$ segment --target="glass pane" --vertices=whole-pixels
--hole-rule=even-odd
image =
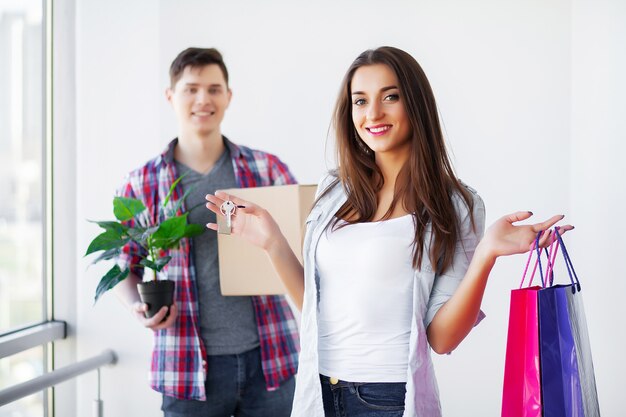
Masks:
[[[0,333],[44,320],[43,301],[43,232],[42,221],[44,200],[42,191],[43,167],[43,127],[44,73],[42,25],[42,0],[0,0],[0,174]]]
[[[0,389],[2,389],[30,380],[43,374],[43,347],[37,347],[6,358],[0,359]],[[43,400],[44,398],[43,391],[38,393],[0,407],[0,417],[43,417],[44,412]]]

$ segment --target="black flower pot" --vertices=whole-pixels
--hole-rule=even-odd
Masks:
[[[148,309],[145,313],[145,317],[149,318],[153,316],[164,306],[171,306],[174,301],[174,296],[175,282],[168,280],[157,280],[138,283],[137,286],[141,301],[148,305]],[[169,310],[165,317],[169,317]]]

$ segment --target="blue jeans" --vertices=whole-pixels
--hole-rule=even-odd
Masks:
[[[286,381],[275,391],[267,391],[261,364],[260,348],[256,348],[247,352],[235,355],[222,355],[208,356],[208,374],[205,382],[207,401],[183,400],[167,396],[163,396],[162,410],[165,417],[276,417],[289,417],[291,412],[295,383],[293,377]]]
[[[403,417],[406,391],[406,383],[361,383],[340,381],[336,384],[331,384],[328,377],[320,375],[325,416],[330,417]]]

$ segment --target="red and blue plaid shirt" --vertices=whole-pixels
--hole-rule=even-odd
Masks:
[[[174,327],[156,331],[150,376],[151,387],[166,395],[182,399],[206,400],[204,383],[206,379],[206,351],[199,333],[197,289],[194,265],[189,239],[183,239],[179,248],[168,253],[172,258],[163,271],[169,279],[176,282],[175,295],[179,313]],[[252,296],[261,347],[262,365],[268,390],[273,390],[296,373],[299,347],[297,324],[284,296]],[[163,220],[163,210],[158,210],[177,176],[174,159],[174,149],[177,143],[175,138],[162,154],[128,175],[123,186],[118,191],[118,195],[142,200],[148,209],[131,221],[145,227]],[[285,164],[274,155],[233,144],[224,137],[224,142],[230,151],[236,179],[241,188],[263,186],[291,184],[296,182]],[[131,264],[133,272],[139,276],[143,275],[138,255],[143,249],[132,242],[124,247],[118,261],[122,268]],[[172,208],[183,195],[181,184],[178,184],[167,206]],[[185,212],[184,203],[180,211]]]

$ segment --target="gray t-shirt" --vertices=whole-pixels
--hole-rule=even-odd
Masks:
[[[192,257],[195,268],[198,293],[200,334],[209,355],[239,354],[259,346],[259,340],[252,300],[250,296],[222,296],[220,290],[216,232],[209,230],[192,240]],[[206,208],[205,195],[223,189],[238,187],[229,151],[227,148],[209,173],[202,175],[176,160],[176,168],[179,175],[187,174],[181,180],[184,193],[191,189],[185,201],[186,209],[190,211],[188,217],[188,222],[204,226],[210,222],[215,223],[215,214]]]

